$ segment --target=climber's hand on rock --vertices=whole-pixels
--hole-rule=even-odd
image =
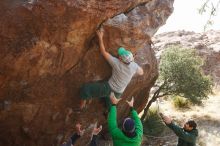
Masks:
[[[97,125],[96,123],[92,132],[92,135],[98,135],[102,129],[102,125],[100,125],[97,129]]]
[[[76,129],[77,135],[82,136],[84,133],[85,129],[81,129],[82,125],[79,123],[77,123],[75,127],[76,127]]]
[[[118,99],[116,98],[113,92],[111,92],[110,97],[110,99],[112,103],[113,104],[117,105],[118,103],[121,99],[122,98]]]
[[[134,97],[132,97],[131,101],[126,100],[126,101],[130,107],[133,107],[134,101]]]
[[[100,29],[96,31],[96,33],[99,38],[103,38],[104,32],[102,28],[100,28]]]

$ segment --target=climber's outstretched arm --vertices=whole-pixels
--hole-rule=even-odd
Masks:
[[[110,61],[111,54],[108,53],[105,49],[104,43],[103,40],[104,31],[101,29],[97,30],[96,32],[99,39],[100,53],[101,51],[101,53],[108,62]]]

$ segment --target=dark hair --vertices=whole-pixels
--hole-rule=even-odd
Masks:
[[[194,129],[196,129],[197,125],[195,121],[193,120],[189,120],[188,119],[187,124],[190,124],[188,125]]]
[[[135,127],[135,123],[133,119],[129,118],[125,118],[123,122],[122,129],[123,132],[126,136],[131,138],[136,136]]]
[[[125,132],[122,128],[122,132],[125,133],[123,134],[130,138],[132,138],[136,136],[136,132],[135,131],[131,133]]]

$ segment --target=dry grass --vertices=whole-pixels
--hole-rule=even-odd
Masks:
[[[190,104],[189,100],[186,99],[182,97],[178,96],[174,96],[173,98],[172,96],[172,102],[175,108],[178,109],[183,109],[191,107],[190,106]]]

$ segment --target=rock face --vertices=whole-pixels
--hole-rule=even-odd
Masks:
[[[96,29],[101,25],[103,26],[105,31],[104,40],[105,45],[108,51],[115,55],[118,47],[123,46],[130,49],[134,53],[136,62],[143,67],[145,74],[141,77],[135,77],[126,89],[123,95],[123,99],[133,96],[135,97],[135,107],[140,112],[144,107],[148,99],[148,94],[158,75],[157,64],[154,52],[151,48],[151,38],[161,25],[165,24],[166,20],[172,12],[173,8],[173,0],[113,0],[109,1],[89,0],[85,1],[81,0],[1,0],[0,3],[0,124],[0,145],[21,145],[38,146],[59,145],[60,142],[68,138],[74,130],[74,126],[77,122],[81,122],[86,130],[85,137],[77,144],[81,146],[86,145],[89,139],[89,132],[91,132],[91,126],[97,121],[106,127],[106,120],[103,114],[105,110],[102,104],[99,100],[94,100],[89,104],[87,109],[80,114],[74,111],[79,105],[79,89],[82,84],[87,82],[101,80],[107,80],[111,74],[111,69],[99,52],[97,40],[95,33]],[[128,113],[129,109],[125,102],[121,101],[118,110],[118,117],[120,121]],[[103,133],[107,132],[103,129]]]
[[[198,33],[183,31],[170,32],[164,33],[157,35],[152,39],[154,43],[154,48],[158,57],[159,57],[162,51],[169,45],[179,45],[185,47],[191,48],[195,48],[200,56],[204,59],[204,64],[203,68],[206,75],[211,75],[216,86],[215,87],[219,88],[220,84],[220,31],[214,31],[213,30],[206,32],[202,33]]]

